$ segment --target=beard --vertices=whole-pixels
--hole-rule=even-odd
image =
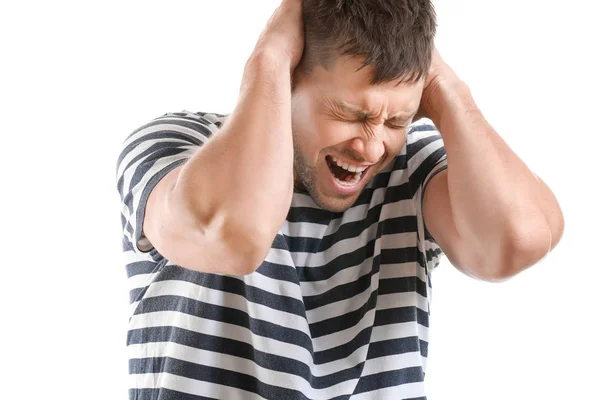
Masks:
[[[294,140],[294,181],[295,179],[294,186],[298,189],[307,193],[314,199],[319,196],[316,187],[316,168],[310,167],[306,161],[301,151]],[[321,204],[315,200],[320,207]]]
[[[353,199],[354,196],[344,196],[340,198],[329,198],[323,195],[317,188],[317,181],[318,171],[316,167],[311,167],[307,161],[294,138],[293,142],[294,152],[294,187],[309,194],[315,203],[321,208],[331,212],[342,212],[350,208],[356,199]]]

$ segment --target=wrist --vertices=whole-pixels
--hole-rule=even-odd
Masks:
[[[255,68],[269,72],[275,72],[283,70],[291,72],[293,65],[292,67],[291,57],[287,56],[285,52],[272,46],[263,45],[256,48],[248,59],[247,65],[250,65],[254,70]]]
[[[249,85],[251,86],[258,80],[259,82],[272,81],[276,81],[284,84],[287,80],[291,85],[290,64],[285,58],[278,55],[274,52],[262,49],[253,52],[247,61],[244,70],[242,80],[241,91]]]
[[[440,127],[443,119],[446,119],[449,114],[454,114],[458,112],[468,112],[477,108],[474,102],[469,88],[467,84],[455,75],[453,76],[434,78],[429,87],[423,94],[422,104],[425,112],[429,118],[433,121],[436,126]]]

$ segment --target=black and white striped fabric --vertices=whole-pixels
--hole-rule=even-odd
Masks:
[[[319,208],[308,194],[296,192],[288,215],[262,265],[252,274],[239,277],[202,273],[185,269],[164,258],[141,233],[145,205],[151,190],[170,170],[184,163],[220,129],[227,116],[221,114],[183,111],[163,115],[138,129],[125,139],[117,165],[117,183],[122,202],[123,247],[130,290],[131,314],[127,338],[130,378],[130,400],[261,399],[425,399],[424,380],[427,359],[432,270],[440,263],[443,252],[424,226],[421,209],[424,187],[433,176],[448,166],[441,135],[434,126],[421,120],[410,126],[405,147],[389,165],[368,184],[354,205],[344,213],[333,213]]]

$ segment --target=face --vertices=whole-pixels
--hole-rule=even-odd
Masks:
[[[372,72],[371,67],[366,67],[357,72],[362,60],[346,57],[339,57],[336,62],[328,71],[319,65],[307,76],[294,75],[295,86],[292,93],[292,127],[294,143],[294,166],[295,186],[308,192],[319,207],[335,212],[341,212],[352,206],[368,182],[382,170],[402,149],[405,143],[407,129],[418,109],[424,84],[423,79],[415,84],[407,84],[396,81],[375,85],[369,83]]]

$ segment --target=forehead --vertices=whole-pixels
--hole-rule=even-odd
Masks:
[[[317,89],[317,96],[338,103],[345,103],[361,108],[366,111],[380,109],[384,106],[388,108],[388,112],[409,114],[415,112],[418,108],[424,83],[423,79],[416,83],[399,83],[399,80],[372,85],[369,81],[373,75],[373,66],[367,66],[359,70],[362,64],[363,60],[357,57],[342,56],[337,58],[327,70],[321,66],[315,67],[307,80],[307,84]]]

